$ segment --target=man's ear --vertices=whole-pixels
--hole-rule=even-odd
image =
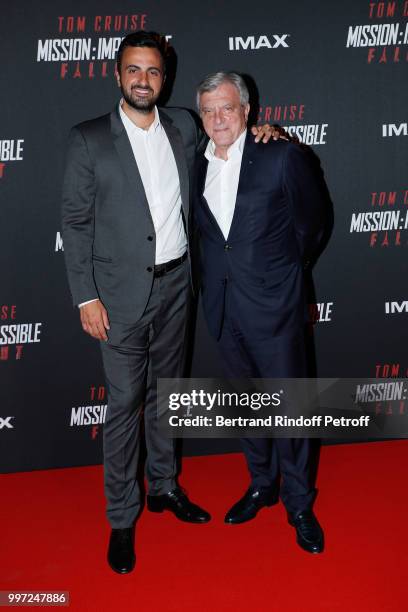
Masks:
[[[245,115],[245,120],[247,123],[249,114],[250,108],[250,104],[248,103],[245,107],[244,111]]]

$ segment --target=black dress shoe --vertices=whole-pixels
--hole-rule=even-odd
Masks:
[[[237,524],[246,522],[254,518],[262,507],[270,507],[278,502],[278,494],[274,491],[249,488],[245,494],[227,513],[225,517],[225,523],[232,524]]]
[[[313,512],[310,510],[306,510],[295,514],[296,515],[288,513],[288,520],[289,524],[295,527],[297,535],[297,542],[301,548],[308,552],[315,553],[319,553],[323,552],[324,546],[324,536],[323,531]]]
[[[108,562],[111,568],[116,572],[122,574],[128,573],[132,571],[135,565],[136,560],[133,543],[133,528],[126,528],[122,529],[112,529],[109,543],[108,554]]]
[[[172,511],[178,519],[186,522],[195,523],[205,523],[211,520],[210,514],[190,501],[185,493],[179,488],[175,488],[175,489],[166,494],[161,495],[147,496],[147,508],[152,512],[162,512],[166,510]]]

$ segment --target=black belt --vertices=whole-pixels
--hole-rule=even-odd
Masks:
[[[164,275],[168,272],[174,269],[180,265],[186,260],[187,256],[187,251],[181,257],[174,259],[164,263],[160,264],[154,266],[154,278],[160,277]]]

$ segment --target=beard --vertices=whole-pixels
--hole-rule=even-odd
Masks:
[[[133,86],[129,92],[127,92],[121,87],[122,96],[128,105],[139,112],[143,114],[149,114],[154,108],[159,97],[159,94],[154,95],[152,88],[148,87]],[[149,97],[139,97],[132,91],[136,89],[140,89],[151,93],[152,95]]]

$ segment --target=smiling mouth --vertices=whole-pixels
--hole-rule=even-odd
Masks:
[[[133,87],[132,89],[132,93],[137,93],[135,94],[141,97],[145,97],[150,95],[153,93],[151,89],[144,89],[136,87]]]

